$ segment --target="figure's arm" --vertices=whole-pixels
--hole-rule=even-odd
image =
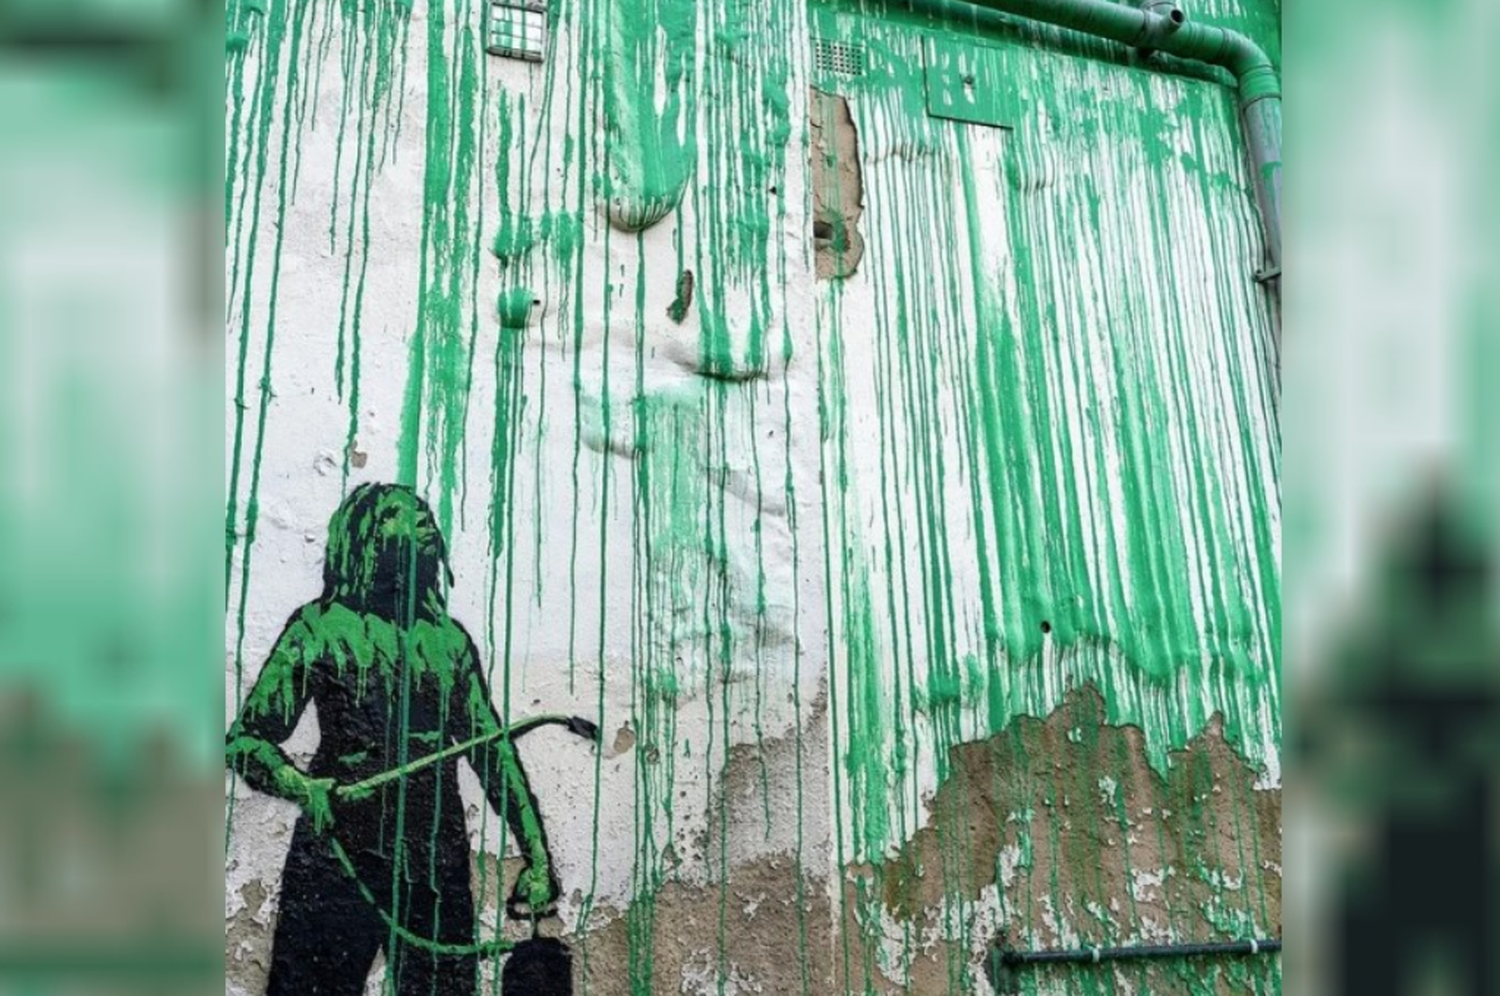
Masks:
[[[226,737],[226,764],[258,791],[297,803],[312,815],[319,829],[330,819],[329,802],[332,779],[314,779],[301,772],[278,745],[289,738],[312,696],[313,676],[305,652],[311,634],[300,613],[283,630]]]
[[[470,750],[469,760],[484,789],[492,807],[505,818],[526,863],[515,888],[512,900],[528,906],[533,916],[545,912],[555,905],[559,889],[540,812],[515,745],[510,737],[503,734]],[[488,685],[471,644],[467,660],[455,685],[455,715],[466,719],[466,726],[453,730],[455,741],[501,732],[502,725],[491,698]]]

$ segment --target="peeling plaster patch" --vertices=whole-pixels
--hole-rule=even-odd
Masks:
[[[746,899],[743,911],[747,918],[753,919],[761,904],[766,898],[764,894],[760,894]]]
[[[1001,848],[997,862],[997,880],[1000,887],[1007,890],[1015,881],[1018,869],[1022,867],[1023,851],[1018,843]]]
[[[1104,700],[1090,686],[1074,691],[1046,721],[1024,717],[988,741],[958,745],[949,752],[949,775],[927,805],[928,821],[894,854],[882,861],[845,868],[847,934],[857,946],[850,970],[875,974],[843,980],[850,989],[877,993],[949,991],[955,978],[969,991],[979,990],[984,948],[996,942],[1022,949],[1280,936],[1281,879],[1267,866],[1280,860],[1279,793],[1255,791],[1256,771],[1224,740],[1217,717],[1181,751],[1169,754],[1165,779],[1151,765],[1144,735],[1138,728],[1106,725]],[[1271,992],[1279,973],[1273,964],[1268,969],[1205,978],[1204,992]],[[1187,992],[1176,968],[1152,966],[1134,978],[1140,992]]]
[[[1245,879],[1243,875],[1234,876],[1228,875],[1217,869],[1204,869],[1202,873],[1205,880],[1217,889],[1228,891],[1240,891],[1244,886]]]
[[[855,274],[863,255],[865,243],[858,226],[863,210],[863,181],[857,132],[846,98],[814,89],[811,93],[809,107],[811,174],[813,202],[813,239],[817,280],[841,279]]]
[[[617,731],[609,751],[606,755],[606,759],[612,759],[629,751],[635,746],[636,740],[635,734],[628,724],[624,724]]]
[[[263,992],[269,972],[278,887],[253,878],[237,889],[225,891],[231,907],[226,916],[225,944],[226,960],[226,976],[232,975],[236,981],[246,986],[248,992]]]
[[[1137,868],[1131,869],[1131,896],[1136,903],[1150,903],[1156,901],[1161,894],[1161,889],[1167,878],[1175,873],[1171,866],[1154,871]]]
[[[790,854],[765,856],[730,868],[728,883],[692,884],[676,880],[663,885],[650,901],[649,920],[633,916],[647,910],[600,910],[584,935],[566,938],[575,952],[588,951],[587,961],[575,957],[575,991],[593,996],[631,996],[636,993],[681,993],[687,996],[738,996],[833,992],[833,919],[825,880],[806,875],[799,887],[795,863]],[[797,909],[799,892],[803,903],[800,918]],[[630,936],[644,926],[648,933]]]
[[[742,973],[739,967],[732,963],[725,967],[721,967],[711,952],[699,952],[690,964],[684,966],[679,991],[686,996],[741,996],[753,993],[758,994],[767,991],[757,980]]]
[[[1118,932],[1120,926],[1118,922],[1105,907],[1095,900],[1089,900],[1084,903],[1084,910],[1101,924],[1110,928],[1112,932]],[[1113,905],[1116,901],[1112,896],[1110,901]]]

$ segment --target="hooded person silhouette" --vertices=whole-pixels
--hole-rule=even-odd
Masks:
[[[426,503],[407,486],[368,483],[353,490],[330,519],[322,596],[293,612],[227,735],[226,762],[255,789],[301,805],[283,875],[267,993],[273,996],[362,993],[377,954],[383,951],[393,992],[426,996],[468,996],[477,992],[479,955],[511,950],[509,941],[476,944],[469,843],[458,786],[458,759],[468,760],[494,809],[503,815],[525,861],[506,907],[511,917],[535,920],[554,912],[559,889],[543,823],[514,740],[544,722],[564,722],[574,733],[597,740],[597,729],[585,719],[544,718],[506,730],[497,714],[471,636],[447,613],[447,592],[453,582],[443,535]],[[320,743],[305,773],[281,749],[310,703],[316,706]],[[570,992],[565,963],[554,962],[555,993]]]

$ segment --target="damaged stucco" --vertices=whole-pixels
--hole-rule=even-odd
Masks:
[[[848,4],[763,0],[580,0],[548,4],[546,56],[538,65],[484,54],[484,5],[453,0],[235,0],[227,9],[227,726],[291,611],[318,593],[329,514],[359,482],[400,481],[428,498],[447,538],[454,578],[449,611],[473,634],[502,715],[581,714],[603,731],[600,748],[540,730],[522,748],[564,894],[545,931],[570,945],[577,993],[987,993],[986,954],[995,943],[1042,947],[1280,936],[1279,452],[1255,221],[1231,101],[1216,84],[1021,27],[1003,39]],[[298,810],[226,776],[226,994],[264,992],[282,867]],[[1278,992],[1280,961],[1032,972],[1021,992]],[[1004,128],[930,116],[924,46],[934,34],[996,63],[1015,89]],[[474,777],[460,770],[481,930],[493,932],[519,865]],[[1218,0],[1194,14],[1274,31],[1259,0]],[[812,57],[818,38],[859,49],[861,75],[828,73]],[[286,747],[303,764],[319,741],[310,713]]]
[[[863,193],[857,132],[845,98],[815,89],[810,92],[809,117],[810,173],[813,220],[812,234],[815,272],[819,280],[845,278],[855,273],[864,251],[864,241],[858,226],[863,207]]]
[[[1099,692],[1086,685],[1044,721],[1022,718],[988,741],[955,746],[950,753],[950,775],[932,798],[928,821],[897,852],[878,862],[845,868],[848,989],[861,991],[906,992],[976,991],[984,953],[998,947],[1023,950],[1171,943],[1186,936],[1201,939],[1279,936],[1281,924],[1280,789],[1257,787],[1260,774],[1225,743],[1217,716],[1183,751],[1173,753],[1166,777],[1150,767],[1139,728],[1108,725]],[[1082,975],[1088,987],[1128,992],[1241,992],[1274,982],[1263,965],[1242,961],[1014,969],[1016,992]]]

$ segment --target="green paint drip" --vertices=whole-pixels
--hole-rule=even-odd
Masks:
[[[498,227],[491,245],[491,252],[504,264],[511,264],[527,260],[540,243],[550,247],[555,260],[560,264],[568,263],[577,251],[581,238],[581,222],[577,215],[554,211],[543,215],[538,219],[509,209],[502,209]],[[502,152],[501,161],[509,158]],[[508,181],[502,181],[503,187],[508,187]]]
[[[1239,187],[1220,178],[1240,172],[1232,99],[1214,89],[1163,87],[1149,78],[1016,48],[988,49],[1026,114],[1013,132],[954,125],[928,117],[920,33],[869,19],[814,17],[825,38],[858,34],[870,71],[836,86],[850,93],[860,139],[883,143],[861,162],[867,210],[865,285],[829,289],[818,315],[829,612],[836,841],[857,860],[878,859],[883,845],[908,839],[924,817],[915,772],[945,773],[949,747],[1003,730],[1017,715],[1049,715],[1065,689],[1090,681],[1104,692],[1106,723],[1140,725],[1157,768],[1220,711],[1227,737],[1251,763],[1274,763],[1279,739],[1276,444],[1259,353],[1257,290],[1245,277],[1255,229]],[[963,952],[973,928],[951,872],[968,845],[963,820],[942,835],[940,930]],[[1217,293],[1182,299],[1137,278],[1131,260],[1166,258]],[[843,958],[849,988],[907,977],[916,948],[904,941],[890,964]],[[880,874],[856,891],[855,916],[879,947]],[[970,966],[950,950],[948,991],[970,991]],[[1079,882],[1098,871],[1087,847],[1062,857]],[[841,322],[840,298],[860,294],[861,323]],[[1086,788],[1081,771],[1064,777],[1075,797]],[[1035,923],[1037,911],[1017,909],[1006,920]],[[888,777],[878,795],[861,783]],[[1069,897],[1054,883],[1054,910]]]
[[[1263,586],[1274,574],[1274,554],[1256,532],[1253,547],[1224,518],[1234,499],[1208,468],[1222,459],[1221,437],[1192,435],[1197,425],[1182,392],[1196,374],[1175,342],[1159,375],[1131,356],[1154,350],[1151,338],[1116,338],[1117,346],[1091,358],[1095,345],[1059,341],[1059,327],[1079,328],[1080,305],[1103,305],[1057,294],[1077,267],[1051,206],[1060,202],[1085,226],[1110,226],[1087,178],[1035,201],[1015,198],[998,208],[975,168],[955,168],[963,181],[960,204],[942,175],[903,164],[904,191],[873,235],[892,265],[871,275],[877,286],[876,357],[891,357],[875,370],[875,404],[900,396],[900,407],[879,408],[883,440],[907,465],[883,467],[880,478],[901,480],[917,507],[899,516],[879,488],[886,539],[910,530],[892,566],[920,609],[892,634],[919,631],[926,646],[901,650],[898,659],[925,661],[915,703],[931,725],[939,772],[949,744],[1000,727],[1015,713],[1048,709],[1062,683],[1094,679],[1108,690],[1112,719],[1146,718],[1158,764],[1206,719],[1206,702],[1184,702],[1201,688],[1226,714],[1229,734],[1254,759],[1277,734],[1264,726],[1267,665],[1275,651],[1254,616],[1266,611],[1274,633],[1277,604]],[[930,455],[942,452],[942,383],[963,370],[961,408],[950,416],[966,435],[968,491],[980,556],[972,569],[980,580],[978,645],[955,614],[951,564],[974,556],[971,545],[951,543],[937,513],[950,471]],[[972,314],[982,334],[950,355],[938,335],[956,320],[942,294],[960,294],[949,263],[933,257],[926,229],[895,227],[953,216],[967,219]],[[919,134],[905,141],[968,165],[980,159],[960,128],[911,114],[910,86],[921,94],[921,76],[894,73],[893,94],[869,93],[861,132],[890,117]],[[1125,444],[1119,495],[1098,494],[1099,482],[1074,476],[1080,446],[1102,458],[1098,434],[1080,435],[1074,405],[1102,388],[1112,394]],[[1033,54],[996,49],[1025,100],[1087,134],[1095,120],[1064,104],[1060,95],[1098,91],[1077,83],[1043,90]],[[1172,146],[1149,144],[1167,128],[1147,97],[1144,115],[1121,100],[1100,107],[1099,134],[1147,136],[1146,147],[1166,169],[1181,161]],[[1011,186],[1051,167],[1023,127],[1003,173]],[[908,733],[897,726],[868,746],[848,734],[847,756],[901,757]],[[879,729],[860,717],[858,639],[850,639],[847,714],[850,725]],[[893,33],[870,37],[872,51],[891,45],[893,66],[917,64],[915,44]],[[1035,682],[1026,676],[1047,645],[1068,649],[1053,665],[1068,677]],[[857,634],[864,595],[856,577],[847,596],[850,634]],[[988,262],[1006,250],[1013,286],[1001,285]],[[1139,303],[1121,299],[1108,313],[1141,323]],[[1269,491],[1254,483],[1247,490],[1256,523],[1271,521],[1256,497]],[[1214,529],[1191,549],[1182,521]],[[976,728],[964,702],[987,702],[986,722]],[[1112,372],[1102,383],[1078,377],[1083,363]],[[1180,466],[1192,468],[1184,505],[1177,499]],[[824,338],[837,370],[843,333]],[[1244,453],[1256,454],[1266,443],[1246,436]],[[893,674],[880,685],[899,695],[903,683]],[[906,279],[913,271],[933,274],[920,288]],[[1184,425],[1182,438],[1160,432],[1163,425]],[[1262,582],[1259,593],[1236,579],[1249,575]],[[1194,116],[1221,114],[1218,106],[1197,106]],[[1156,721],[1185,704],[1180,720]],[[1158,206],[1155,229],[1172,223]],[[960,659],[982,660],[984,667],[958,667]],[[1106,291],[1136,283],[1104,280]],[[1183,463],[1184,438],[1194,455]],[[1119,672],[1121,660],[1138,674]]]
[[[445,532],[451,529],[468,391],[470,352],[463,332],[467,281],[472,279],[469,265],[478,249],[479,234],[469,215],[477,164],[474,119],[478,98],[477,36],[474,23],[481,14],[473,4],[455,5],[461,17],[452,27],[458,58],[449,59],[448,18],[453,0],[437,0],[428,7],[426,119],[423,216],[417,324],[412,338],[398,452],[398,481],[417,484],[420,452],[425,448],[429,476],[436,478],[438,515]]]
[[[769,367],[767,337],[781,317],[772,313],[772,268],[767,263],[781,253],[771,239],[773,210],[783,207],[787,149],[791,136],[790,98],[793,56],[784,42],[799,26],[792,5],[768,4],[747,7],[714,3],[702,6],[703,33],[713,41],[704,70],[706,90],[712,95],[693,108],[704,146],[715,153],[706,158],[704,180],[694,187],[692,202],[696,221],[695,294],[700,325],[699,368],[704,375],[733,382],[767,375]]]
[[[241,559],[236,624],[236,702],[242,689],[243,649],[252,564],[251,554],[258,524],[260,469],[273,393],[271,375],[275,346],[281,256],[289,202],[300,170],[299,133],[305,125],[317,70],[308,70],[332,29],[326,13],[321,34],[314,35],[321,6],[248,0],[225,7],[231,35],[227,50],[230,60],[228,95],[231,104],[226,173],[226,232],[232,232],[229,301],[239,300],[239,338],[226,521],[225,603],[229,602],[233,560],[238,550]],[[251,409],[247,394],[250,344],[256,329],[252,302],[258,299],[256,263],[265,184],[274,138],[279,150],[275,228],[263,339],[261,370],[247,492],[242,497],[241,480],[245,470],[246,418]],[[248,115],[244,114],[246,74],[245,53],[258,37],[260,58]],[[350,408],[357,408],[357,332]],[[358,14],[341,8],[346,28],[345,44],[351,51],[348,26]],[[232,793],[226,825],[226,845],[233,832],[234,807]],[[245,46],[238,42],[240,34],[248,36]],[[389,21],[388,11],[378,16]]]
[[[680,204],[696,164],[697,151],[692,131],[684,126],[688,106],[693,99],[692,67],[695,60],[699,4],[694,0],[609,0],[605,12],[604,114],[610,147],[608,185],[605,192],[611,223],[625,231],[638,232],[659,222]]]
[[[501,327],[507,330],[515,330],[524,329],[527,325],[533,310],[540,302],[532,288],[523,286],[510,289],[502,292],[498,299],[497,306]]]
[[[245,506],[234,658],[236,681],[234,696],[236,707],[240,706],[243,688],[243,664],[253,548],[258,525],[260,480],[269,407],[272,397],[272,363],[274,352],[279,284],[288,198],[287,179],[291,150],[287,141],[282,141],[277,172],[276,236],[273,247],[269,296],[259,387],[260,391],[248,494]],[[229,596],[228,574],[235,547],[234,533],[245,406],[243,395],[248,332],[243,330],[237,382],[235,438],[228,506],[228,551],[226,557],[226,602]],[[277,90],[277,78],[273,72],[264,79],[258,99],[265,112],[259,123],[255,208],[259,211],[272,125],[269,110]],[[283,135],[289,134],[298,67],[294,59],[289,68],[280,130]],[[255,234],[252,229],[242,319],[242,330],[249,329]],[[305,8],[293,19],[290,44],[297,53],[305,25]],[[233,794],[226,820],[226,849],[233,833]],[[282,35],[279,29],[269,33],[275,39],[271,49],[279,51]],[[278,25],[284,10],[279,3],[272,11]]]

